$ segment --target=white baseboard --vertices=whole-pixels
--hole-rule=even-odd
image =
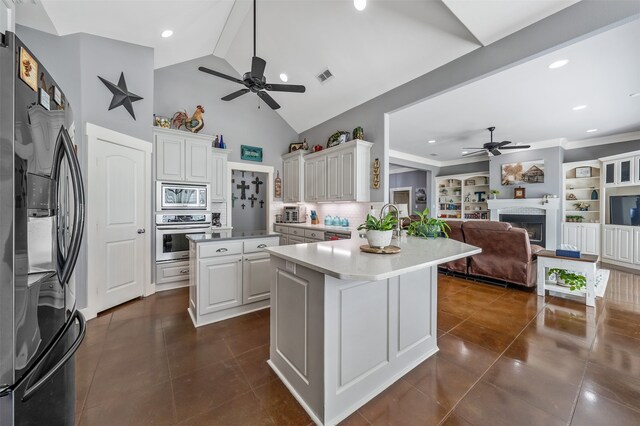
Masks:
[[[189,286],[189,281],[179,281],[181,282],[176,282],[160,284],[156,284],[155,287],[155,292],[160,292],[177,289],[180,288],[184,288]]]
[[[79,310],[83,315],[87,321],[93,319],[97,317],[97,311],[88,307],[86,308],[79,309]]]

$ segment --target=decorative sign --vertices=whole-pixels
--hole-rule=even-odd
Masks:
[[[62,94],[58,87],[57,86],[53,86],[53,95],[54,99],[53,99],[56,104],[60,106],[62,105]]]
[[[32,56],[27,52],[25,48],[21,47],[20,50],[20,71],[19,75],[21,80],[22,80],[30,87],[35,91],[38,91],[38,83],[37,79],[38,73],[38,64]]]
[[[45,108],[46,110],[50,110],[50,97],[46,90],[40,87],[39,92],[39,104]]]
[[[259,147],[254,147],[245,145],[241,145],[241,159],[249,161],[262,162],[263,160],[263,149]]]
[[[274,180],[274,198],[281,198],[282,196],[282,182],[280,177],[279,176],[279,171],[276,171],[276,177]]]
[[[587,166],[588,167],[579,167],[575,168],[576,178],[587,178],[591,177],[591,167]]]
[[[380,163],[378,158],[376,158],[373,163],[373,189],[379,189],[380,187]]]
[[[127,110],[134,120],[136,119],[132,104],[134,102],[142,100],[143,98],[133,93],[128,91],[127,85],[122,71],[117,85],[99,76],[98,77],[113,95],[109,108],[111,110],[122,105]]]

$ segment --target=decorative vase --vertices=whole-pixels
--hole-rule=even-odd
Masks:
[[[497,194],[491,194],[492,199],[495,200],[497,199]]]
[[[598,193],[595,188],[594,190],[593,188],[591,195],[591,200],[598,200]]]
[[[385,231],[373,230],[367,230],[366,235],[368,242],[370,247],[375,248],[381,248],[390,245],[393,234],[392,230]]]

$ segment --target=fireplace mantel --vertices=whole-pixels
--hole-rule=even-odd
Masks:
[[[558,234],[559,230],[558,225],[558,217],[557,213],[560,208],[560,198],[535,198],[533,199],[491,199],[487,200],[490,213],[490,219],[494,221],[499,221],[500,215],[502,211],[507,210],[511,213],[515,210],[520,209],[526,210],[537,209],[541,212],[538,214],[545,214],[546,220],[545,244],[547,249],[554,250],[557,248]]]

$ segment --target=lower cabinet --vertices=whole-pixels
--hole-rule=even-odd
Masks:
[[[304,237],[303,236],[299,236],[289,235],[288,238],[288,244],[299,244],[304,243],[306,242]]]
[[[199,314],[202,315],[222,310],[241,305],[243,300],[242,279],[242,256],[225,256],[209,260],[201,260],[198,262],[200,295],[199,300]]]
[[[635,229],[634,232],[634,262],[636,265],[640,265],[640,229]]]
[[[584,254],[589,254],[600,255],[600,224],[563,223],[563,244],[569,244],[576,247]]]
[[[640,232],[634,227],[628,226],[604,225],[603,238],[603,258],[609,259],[614,261],[632,265],[636,265],[640,264],[640,244],[638,240],[640,236]]]
[[[270,295],[270,279],[271,275],[270,266],[270,255],[266,253],[249,254],[244,256],[243,263],[242,290],[243,288],[243,303],[250,303],[262,300],[269,299]]]

